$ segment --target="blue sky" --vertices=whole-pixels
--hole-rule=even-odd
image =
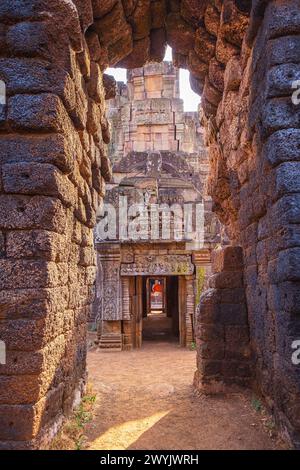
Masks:
[[[182,69],[180,69],[180,95],[184,102],[184,111],[197,111],[198,105],[200,101],[200,97],[192,91],[189,82],[189,71]],[[114,76],[117,81],[121,81],[126,82],[126,69],[116,68],[110,68],[106,71]],[[170,47],[168,45],[167,49],[166,54],[164,59],[171,61],[172,59],[172,52]]]

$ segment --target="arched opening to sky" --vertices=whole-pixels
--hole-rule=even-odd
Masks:
[[[189,79],[189,71],[184,69],[180,69],[180,96],[184,103],[184,111],[186,112],[197,111],[200,102],[200,98],[197,94],[193,92],[190,86]],[[111,75],[113,75],[116,80],[119,81],[127,82],[126,73],[126,69],[120,68],[110,68],[106,71]],[[168,45],[164,59],[166,61],[172,61],[172,50]]]

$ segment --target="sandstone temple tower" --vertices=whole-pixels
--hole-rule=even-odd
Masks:
[[[210,270],[210,251],[220,240],[218,222],[212,214],[210,198],[205,195],[205,186],[208,169],[208,161],[203,142],[203,135],[198,113],[185,113],[179,94],[179,71],[169,62],[150,63],[144,67],[128,71],[128,85],[119,82],[116,97],[110,101],[109,114],[113,135],[110,151],[110,158],[113,165],[113,181],[108,185],[104,208],[99,217],[96,232],[96,247],[98,255],[98,273],[94,314],[98,324],[100,348],[121,350],[141,346],[143,338],[167,335],[172,336],[183,346],[190,346],[194,339],[194,327],[195,307],[203,287],[205,272]],[[110,216],[110,208],[115,208],[116,215]]]

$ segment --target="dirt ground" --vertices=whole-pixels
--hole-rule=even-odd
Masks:
[[[89,449],[100,450],[114,450],[137,449],[149,450],[244,449],[277,449],[279,444],[269,437],[268,429],[263,424],[262,415],[255,410],[251,401],[251,394],[246,393],[220,397],[206,397],[195,394],[192,384],[195,368],[196,352],[180,348],[176,343],[146,341],[141,349],[130,352],[105,353],[98,350],[90,351],[88,359],[89,378],[97,395],[97,400],[94,419],[87,425],[86,432]]]

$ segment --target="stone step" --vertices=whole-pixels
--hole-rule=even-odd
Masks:
[[[122,335],[109,334],[105,334],[101,336],[99,343],[99,347],[102,351],[109,352],[113,352],[122,351]]]

